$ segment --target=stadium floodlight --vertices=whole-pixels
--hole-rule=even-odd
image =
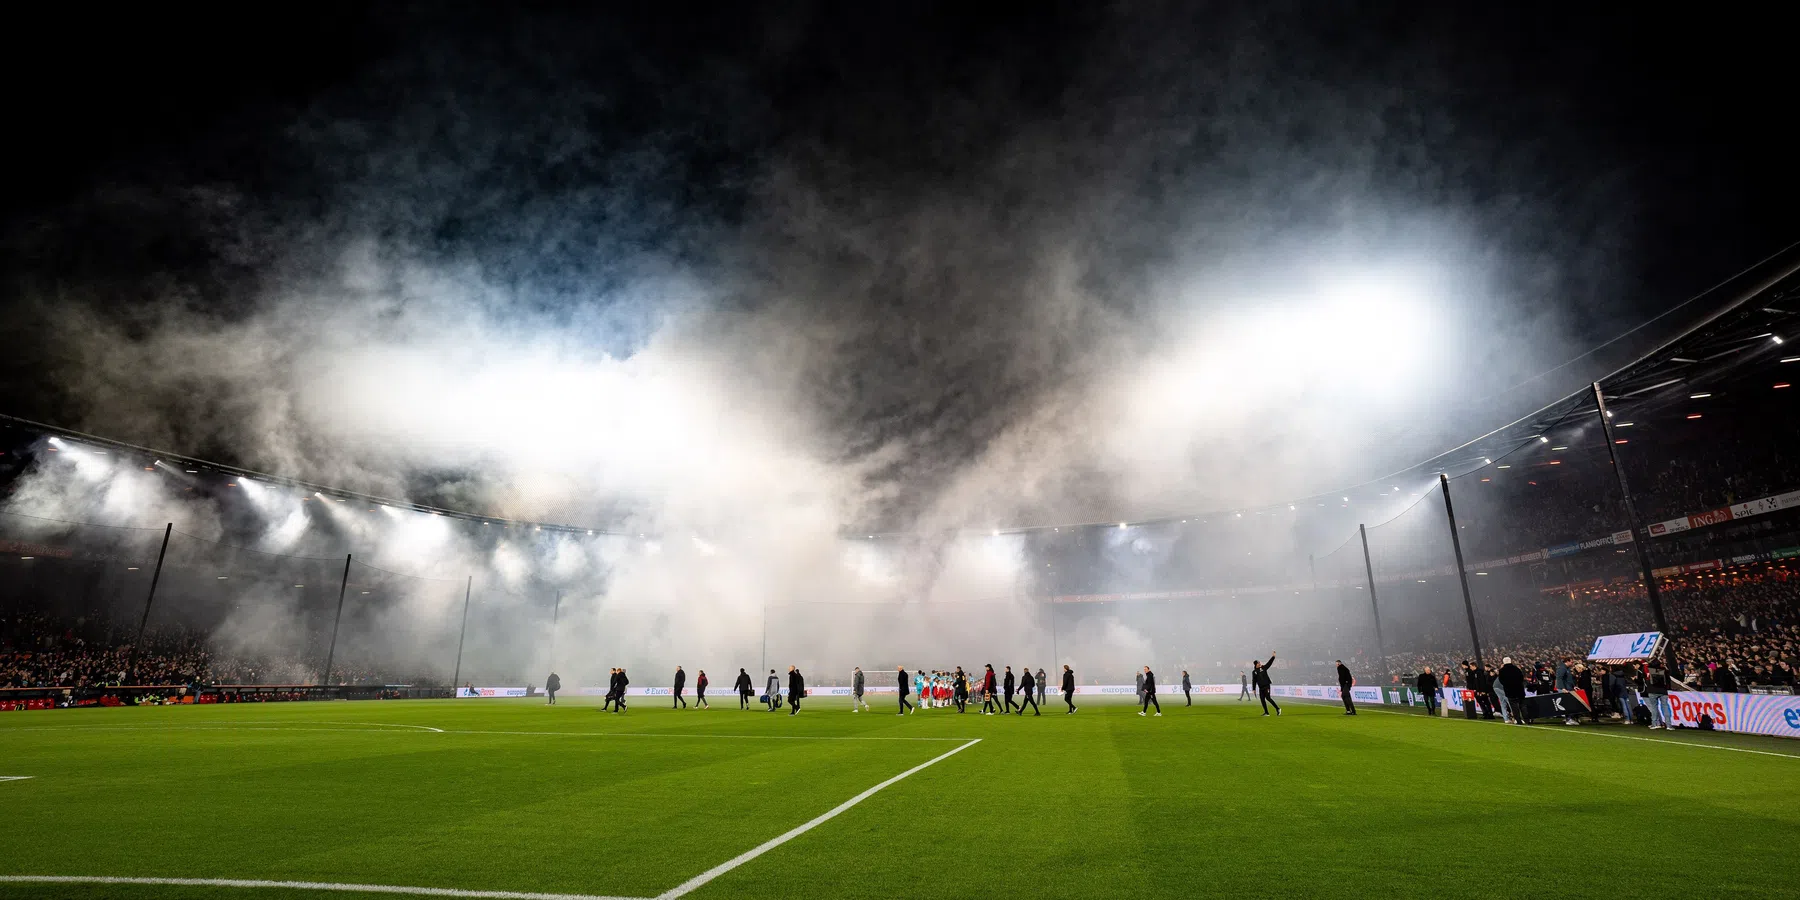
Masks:
[[[1349,499],[1346,495],[1342,499],[1343,502],[1349,502],[1350,497]]]
[[[59,446],[63,443],[61,439],[55,436],[52,436],[47,439],[50,444]]]
[[[1711,392],[1694,393],[1690,395],[1690,399],[1701,399],[1708,398],[1712,396]]]
[[[1785,389],[1791,386],[1789,383],[1778,383],[1773,385],[1773,389]]]
[[[1632,426],[1636,423],[1632,422],[1622,422],[1614,426],[1619,428]]]
[[[1781,363],[1789,363],[1800,362],[1800,357],[1787,357],[1780,360]]]
[[[992,530],[992,536],[998,537],[1001,533],[999,529]]]
[[[1507,469],[1511,468],[1511,464],[1503,464],[1496,467],[1499,469]]]
[[[1564,451],[1569,448],[1566,446],[1556,446],[1551,448],[1554,451]]]
[[[1696,420],[1702,418],[1702,414],[1695,413],[1693,414],[1689,414],[1685,417],[1689,420]]]
[[[1539,435],[1538,438],[1541,443],[1549,443],[1549,439],[1547,437]]]
[[[1784,339],[1780,336],[1771,334],[1771,338],[1776,345],[1780,345],[1784,343]]]

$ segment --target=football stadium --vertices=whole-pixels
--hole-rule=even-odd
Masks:
[[[205,10],[31,19],[39,53],[121,73],[105,90],[70,83],[15,105],[44,143],[0,215],[7,283],[0,347],[0,898],[275,900],[386,896],[571,900],[987,898],[1796,896],[1800,853],[1800,259],[1788,159],[1759,139],[1664,141],[1685,85],[1766,101],[1777,53],[1729,53],[1705,76],[1641,48],[1686,45],[1694,24],[1621,36],[1606,15],[1544,23],[1403,6],[1393,20],[1321,8],[1249,11],[1052,4],[1020,16],[961,7],[684,10],[345,6],[294,17],[284,37],[213,41]]]

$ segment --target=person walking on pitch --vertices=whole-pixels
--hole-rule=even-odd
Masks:
[[[765,700],[768,711],[775,711],[780,701],[780,684],[775,669],[771,668],[767,678]]]
[[[671,708],[684,708],[688,705],[683,697],[686,681],[686,674],[678,664],[674,677],[672,692],[672,703]]]
[[[800,709],[801,701],[805,694],[805,689],[803,676],[796,666],[790,666],[788,702],[790,716],[795,715]]]
[[[1142,695],[1142,707],[1140,711],[1140,716],[1144,716],[1151,705],[1156,705],[1156,717],[1162,716],[1159,703],[1156,696],[1156,687],[1154,674],[1149,666],[1144,666],[1142,674]]]
[[[705,696],[706,689],[709,683],[707,676],[704,670],[699,670],[697,674],[696,683],[696,708],[701,708],[705,709],[710,708]]]
[[[995,712],[997,697],[996,674],[991,664],[986,664],[982,683],[983,703],[983,715],[990,715]]]
[[[618,686],[618,669],[614,668],[609,671],[608,689],[603,702],[603,710],[610,710],[615,699]]]
[[[1274,706],[1276,716],[1281,715],[1281,709],[1274,699],[1271,694],[1272,682],[1268,673],[1277,655],[1273,652],[1266,663],[1252,661],[1253,671],[1251,679],[1258,692],[1258,698],[1263,708],[1263,716],[1269,716],[1269,707]]]
[[[1439,680],[1430,666],[1425,666],[1422,672],[1416,678],[1416,689],[1424,701],[1428,715],[1438,715]]]
[[[897,678],[899,693],[899,708],[898,715],[904,716],[910,711],[916,712],[916,707],[908,701],[911,684],[911,677],[902,665],[897,670]]]
[[[1241,688],[1240,695],[1238,699],[1240,702],[1244,700],[1253,699],[1250,692],[1250,680],[1248,675],[1240,670]]]
[[[1047,690],[1047,677],[1041,666],[1036,673],[1036,681],[1038,693],[1038,704],[1040,708],[1045,701]]]
[[[1071,714],[1077,712],[1077,707],[1073,704],[1072,699],[1075,693],[1075,677],[1071,667],[1065,664],[1062,675],[1061,688],[1068,709],[1066,714]]]
[[[859,667],[854,667],[852,682],[853,712],[867,711],[869,707],[864,698],[865,688],[865,675]]]
[[[629,681],[626,670],[622,667],[617,670],[617,682],[614,712],[624,712],[626,708],[626,698]]]
[[[1023,700],[1019,705],[1018,714],[1022,716],[1027,703],[1031,705],[1035,715],[1041,715],[1041,709],[1036,702],[1036,684],[1032,673],[1029,667],[1025,667],[1023,673],[1021,684]]]
[[[545,688],[547,697],[547,705],[555,705],[556,700],[555,695],[561,688],[561,682],[560,677],[552,671],[546,680]]]
[[[1187,670],[1182,670],[1182,680],[1181,685],[1186,701],[1185,705],[1191,707],[1192,703],[1191,698],[1191,692],[1192,688],[1190,676]]]
[[[959,666],[956,670],[953,682],[954,701],[959,713],[965,713],[970,691],[966,672]]]
[[[1352,694],[1352,689],[1355,683],[1354,676],[1340,658],[1336,666],[1338,680],[1340,687],[1341,698],[1346,710],[1346,715],[1357,715]]]
[[[1004,713],[1011,713],[1015,705],[1014,697],[1016,690],[1016,680],[1010,666],[1006,666],[1003,682],[1003,688],[1005,699]]]
[[[740,666],[740,673],[734,683],[734,688],[740,698],[740,710],[748,710],[750,705],[750,698],[754,696],[754,690],[752,681],[746,670]]]

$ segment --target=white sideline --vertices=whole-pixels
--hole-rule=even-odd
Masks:
[[[0,884],[13,883],[91,884],[270,888],[466,898],[492,898],[496,900],[639,900],[635,898],[606,897],[598,895],[455,889],[409,886],[239,879],[27,875],[0,875]]]
[[[0,776],[0,782],[4,782],[24,780],[29,780],[35,776]]]
[[[722,875],[799,836],[842,813],[883,789],[897,782],[980,742],[977,737],[943,754],[888,779],[868,789],[821,815],[722,864],[718,865],[659,895],[652,900],[674,900],[695,890]]]
[[[377,728],[408,728],[443,734],[535,736],[674,738],[821,741],[926,742],[956,742],[968,739],[960,737],[790,735],[679,733],[585,732],[487,730],[449,730],[426,726],[392,725],[381,723],[354,723],[371,727],[324,727],[331,723],[313,724],[299,722],[290,724],[237,725],[215,724],[175,725],[152,724],[138,725],[103,725],[99,724],[34,726],[0,729],[0,736],[13,732],[64,730],[103,731],[287,731],[329,733],[394,734],[406,732],[381,731]]]
[[[398,724],[367,722],[321,721],[318,724],[335,725],[350,725],[389,728],[412,729],[443,733],[444,729],[428,726],[409,724]]]
[[[450,730],[442,732],[449,734],[480,735],[607,737],[659,737],[680,738],[824,741],[898,741],[921,742],[953,742],[967,739],[956,737],[866,736],[760,735],[756,734],[662,733],[521,731],[469,730]]]

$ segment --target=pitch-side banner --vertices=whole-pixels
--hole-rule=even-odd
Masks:
[[[1800,696],[1697,692],[1675,692],[1670,694],[1670,703],[1674,721],[1678,726],[1698,727],[1701,715],[1709,715],[1718,730],[1796,738],[1800,738]]]
[[[460,698],[488,698],[521,697],[527,696],[527,687],[464,687],[457,689],[456,696]]]

